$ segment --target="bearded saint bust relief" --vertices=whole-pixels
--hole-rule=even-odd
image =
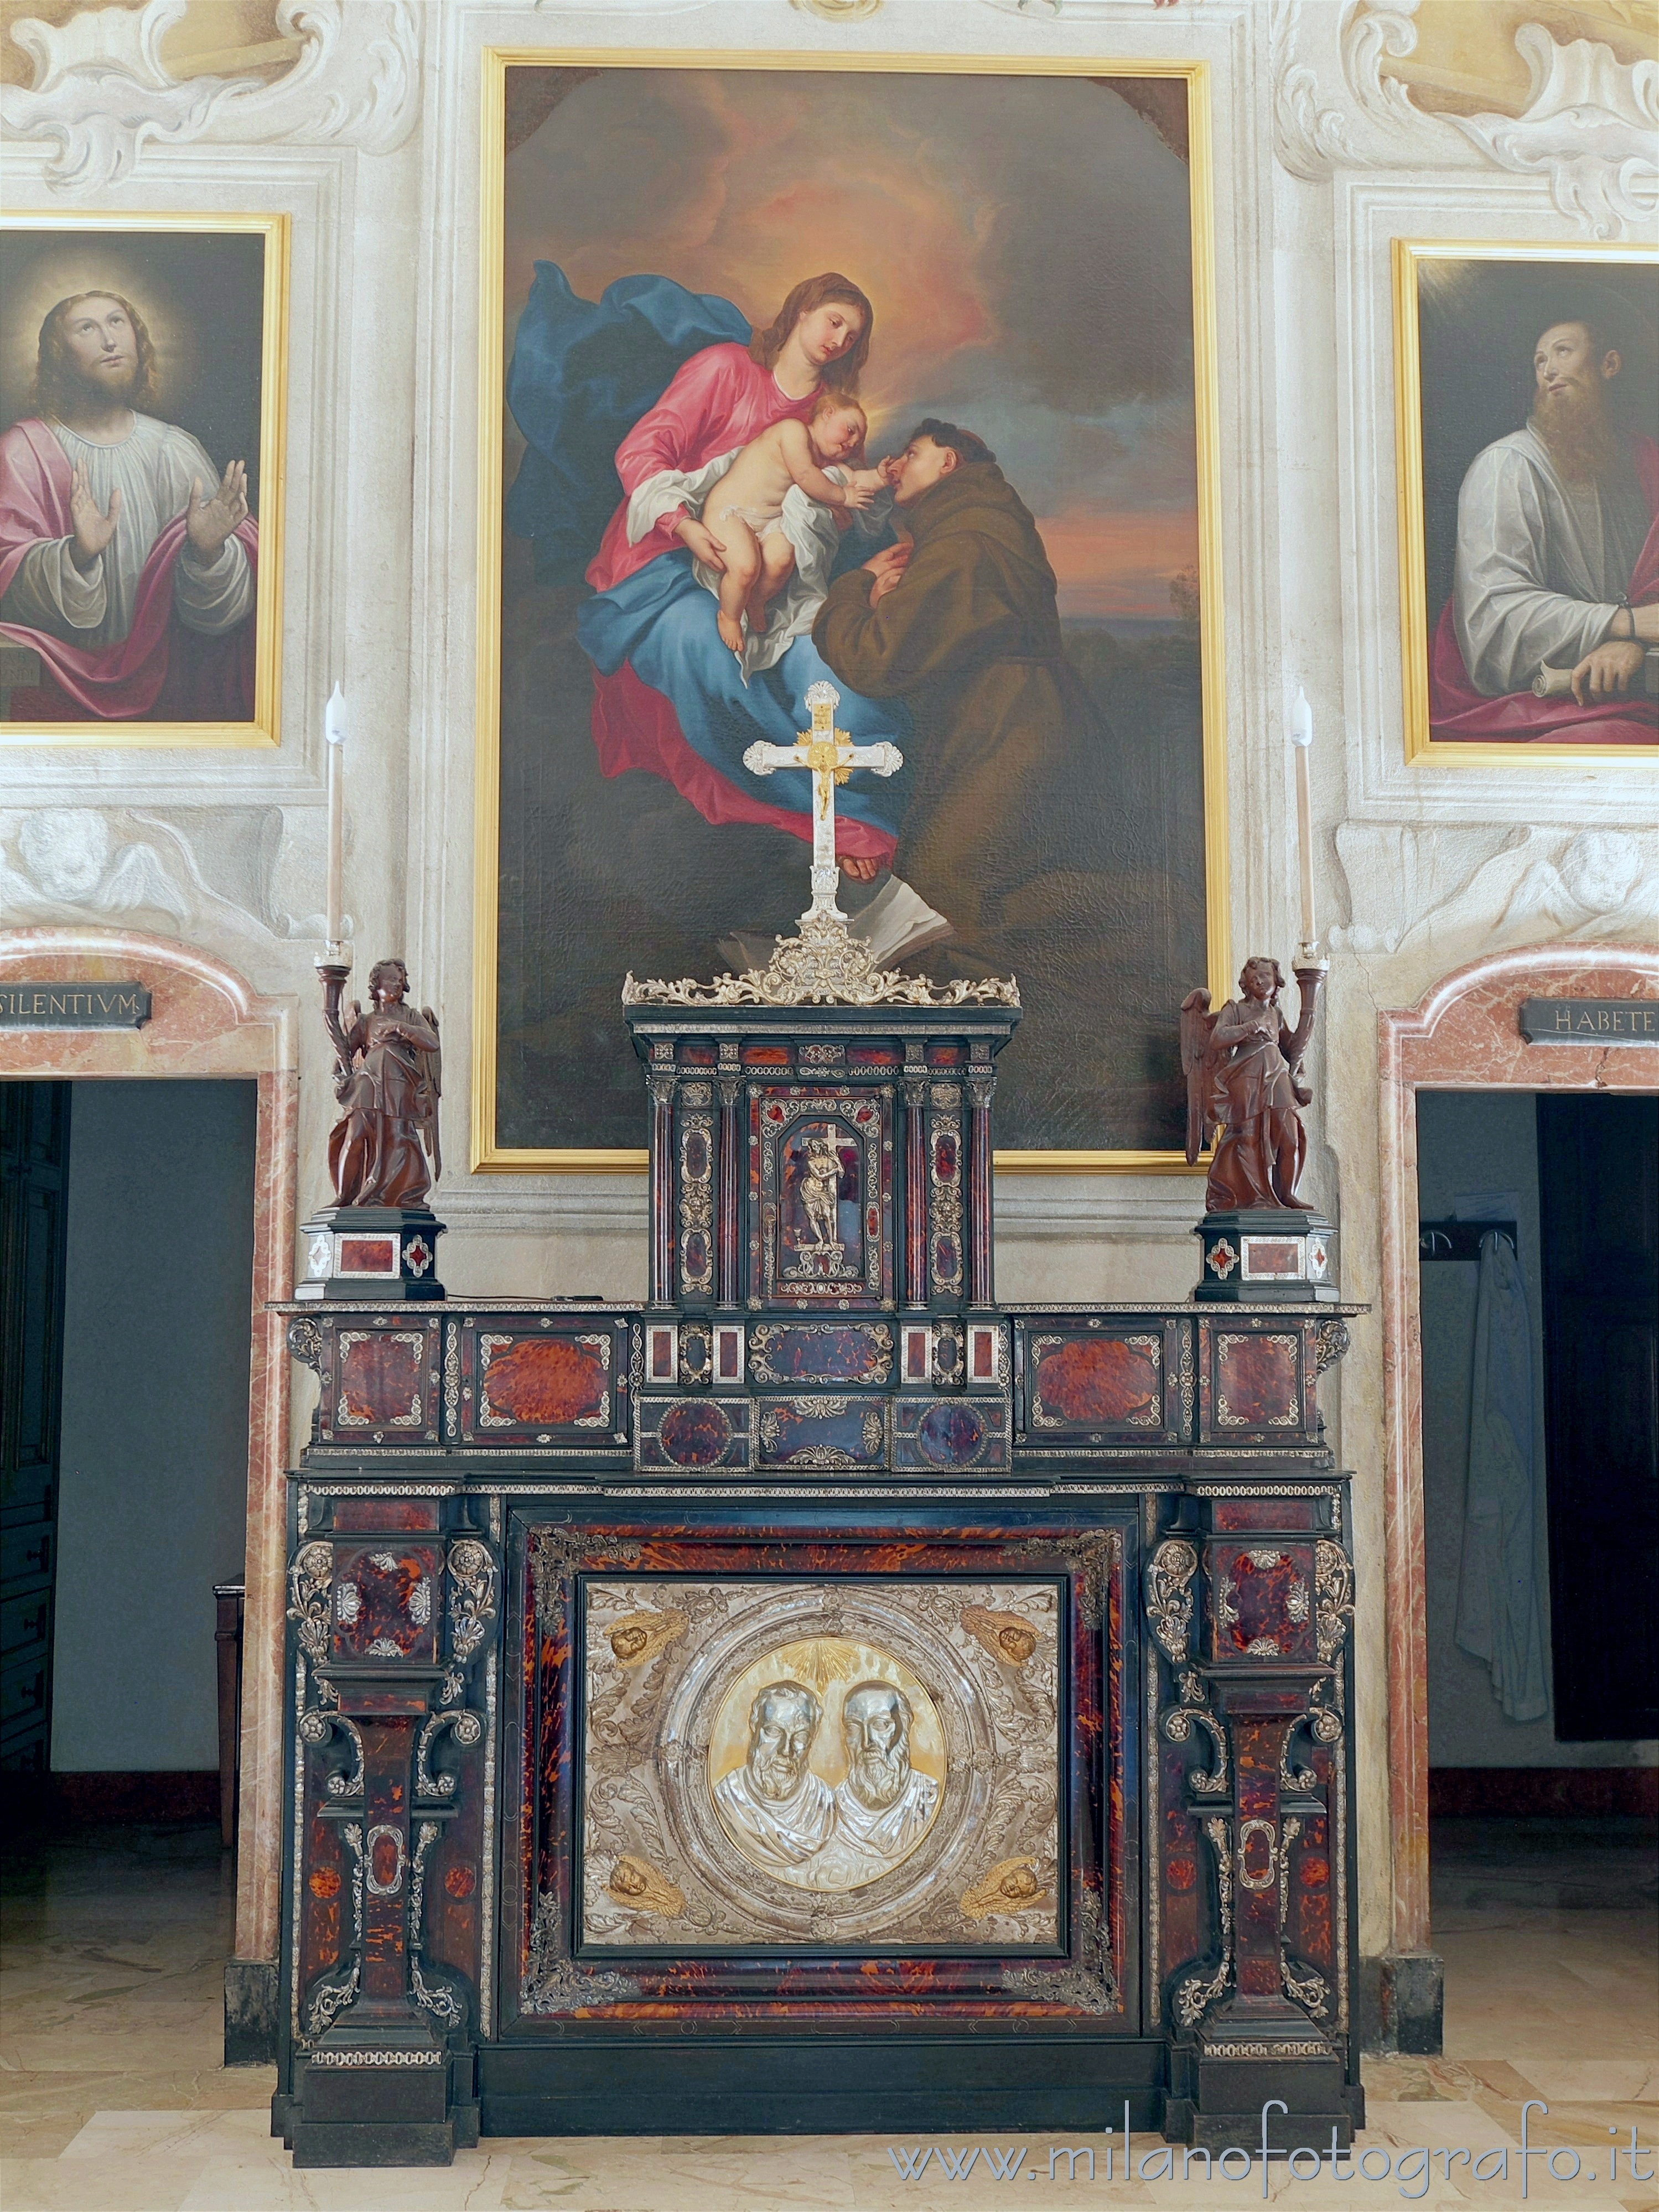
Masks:
[[[756,1692],[749,1706],[746,1757],[713,1784],[712,1797],[724,1830],[747,1861],[793,1887],[830,1892],[853,1890],[877,1881],[908,1858],[928,1833],[939,1809],[942,1779],[912,1762],[919,1702],[926,1705],[923,1727],[934,1742],[939,1737],[937,1717],[919,1684],[914,1696],[891,1680],[874,1677],[858,1681],[845,1692],[833,1730],[826,1724],[825,1700],[811,1686],[793,1680],[772,1682]],[[843,1768],[834,1786],[814,1765]]]

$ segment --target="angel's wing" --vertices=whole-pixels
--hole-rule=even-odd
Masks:
[[[1189,1165],[1196,1162],[1208,1133],[1209,1102],[1212,1077],[1212,1035],[1218,1017],[1210,1012],[1211,1000],[1207,988],[1192,990],[1182,1003],[1180,1017],[1181,1060],[1187,1089],[1188,1109],[1185,1157]]]
[[[422,1124],[432,1161],[434,1182],[439,1181],[441,1172],[440,1135],[439,1102],[441,1096],[441,1049],[419,1055],[421,1070],[417,1095]],[[437,1018],[431,1007],[422,1007],[422,1013],[435,1036],[441,1036]]]

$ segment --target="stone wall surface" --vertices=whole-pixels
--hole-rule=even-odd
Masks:
[[[1344,1292],[1375,1300],[1380,1288],[1377,1013],[1415,1004],[1439,977],[1489,951],[1569,940],[1589,946],[1659,939],[1659,798],[1650,765],[1407,763],[1402,738],[1389,242],[1394,236],[1580,244],[1652,237],[1659,191],[1652,152],[1655,64],[1522,27],[1532,95],[1522,112],[1431,113],[1392,68],[1413,48],[1412,0],[318,0],[276,10],[301,59],[284,75],[172,82],[131,30],[172,0],[138,10],[81,11],[70,31],[40,30],[34,85],[3,85],[8,204],[65,210],[286,210],[293,218],[282,745],[268,751],[163,753],[76,746],[0,750],[0,920],[5,927],[97,924],[178,938],[224,961],[258,994],[314,1004],[325,847],[323,699],[338,678],[352,706],[347,897],[360,965],[396,949],[445,1023],[444,1276],[459,1291],[641,1293],[645,1274],[643,1177],[467,1176],[471,963],[481,50],[486,46],[1205,60],[1212,106],[1232,945],[1288,954],[1294,936],[1296,856],[1288,708],[1300,684],[1314,706],[1316,890],[1332,960],[1324,1035],[1313,1053],[1313,1195],[1339,1222]],[[1169,1296],[1188,1284],[1201,1184],[1184,1176],[1006,1176],[999,1196],[1000,1294],[1006,1298]],[[1363,1948],[1390,1945],[1380,1321],[1361,1322],[1327,1415],[1356,1474]],[[323,1200],[329,1064],[319,1026],[300,1021],[299,1217]]]

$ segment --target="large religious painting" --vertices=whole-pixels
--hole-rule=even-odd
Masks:
[[[834,687],[836,721],[857,744],[898,747],[897,774],[856,769],[835,793],[841,902],[879,964],[965,983],[1014,975],[1025,1010],[998,1097],[1004,1165],[1180,1165],[1185,1120],[1173,1009],[1194,982],[1227,979],[1206,87],[1200,66],[954,65],[721,57],[720,67],[495,52],[487,78],[475,1159],[489,1169],[642,1165],[642,1091],[617,1012],[623,973],[673,979],[760,967],[806,904],[813,817],[806,769],[763,769],[754,747],[794,745],[816,684]],[[794,1268],[829,1280],[836,1221],[859,1198],[856,1132],[804,1128],[789,1166]]]
[[[0,740],[33,744],[248,745],[279,743],[281,530],[288,222],[286,216],[110,216],[8,215],[0,234]]]
[[[1404,693],[1407,758],[1512,761],[1626,758],[1659,748],[1659,255],[1649,248],[1395,242],[1394,246]]]

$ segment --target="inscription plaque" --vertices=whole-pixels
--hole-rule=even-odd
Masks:
[[[1659,1000],[1612,1000],[1571,998],[1568,999],[1532,999],[1522,1003],[1519,1024],[1523,1036],[1529,1042],[1617,1043],[1659,1045]]]
[[[151,991],[136,981],[100,983],[64,981],[24,981],[0,985],[0,1027],[41,1029],[140,1027],[152,1017]]]

